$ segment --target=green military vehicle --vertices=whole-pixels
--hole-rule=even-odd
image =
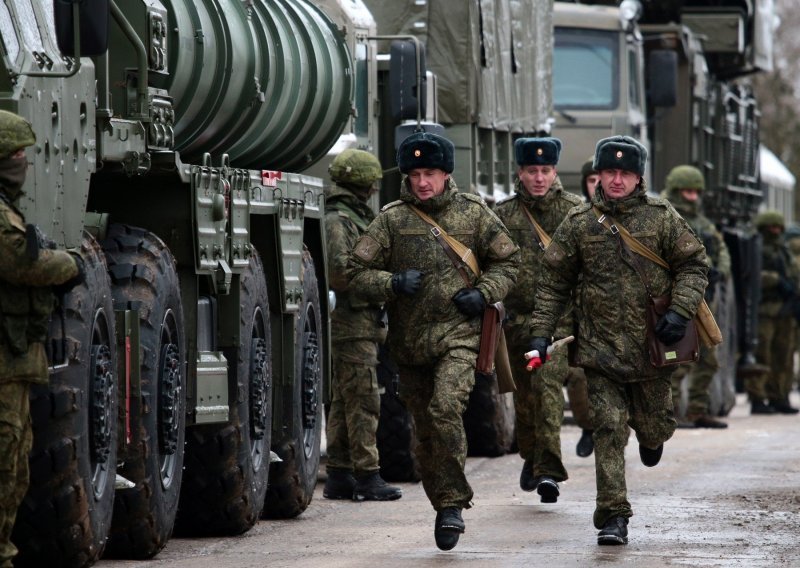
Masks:
[[[703,195],[704,213],[722,230],[733,260],[733,281],[720,284],[717,318],[725,338],[719,354],[721,367],[712,387],[712,410],[724,416],[734,404],[734,375],[758,371],[753,355],[757,338],[756,323],[760,283],[760,241],[751,224],[763,197],[758,181],[758,106],[747,80],[748,74],[771,68],[771,2],[681,0],[555,2],[554,15],[555,34],[553,96],[556,119],[554,133],[565,142],[559,172],[566,186],[579,193],[580,168],[593,153],[597,139],[619,133],[636,137],[649,147],[647,180],[651,191],[658,193],[670,168],[680,164],[692,164],[703,172],[707,188]]]
[[[354,50],[327,14],[307,0],[262,1],[172,0],[10,0],[0,5],[3,50],[0,77],[0,106],[30,120],[38,140],[26,153],[30,165],[21,210],[59,246],[79,251],[87,266],[87,281],[65,297],[52,319],[48,349],[51,385],[32,394],[35,441],[31,459],[31,486],[18,515],[13,538],[20,550],[19,565],[88,566],[103,554],[121,558],[147,558],[159,553],[171,535],[240,534],[262,517],[293,517],[304,511],[312,498],[319,464],[323,398],[329,367],[329,303],[325,267],[323,180],[299,173],[322,160],[343,136],[362,142],[362,115],[354,119],[353,94],[367,88],[362,69],[366,51]],[[350,17],[349,30],[360,30],[361,21]]]

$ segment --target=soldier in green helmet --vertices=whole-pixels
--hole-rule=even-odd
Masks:
[[[29,483],[28,457],[32,444],[32,431],[28,396],[30,384],[48,384],[48,365],[44,345],[47,335],[49,319],[55,303],[54,291],[62,295],[83,280],[83,263],[79,256],[41,246],[44,239],[34,225],[26,225],[24,217],[17,207],[26,175],[28,164],[24,149],[35,143],[35,136],[29,123],[14,113],[0,110],[0,447],[3,451],[0,461],[0,566],[10,566],[17,550],[10,540],[17,509],[25,494]]]
[[[381,478],[376,440],[380,409],[380,397],[376,372],[378,344],[385,341],[387,330],[381,302],[363,298],[349,286],[346,270],[347,260],[356,243],[375,216],[367,201],[377,189],[377,183],[383,176],[381,164],[371,153],[356,149],[346,149],[331,162],[329,173],[335,185],[326,191],[326,216],[325,220],[328,258],[328,276],[331,287],[336,294],[336,305],[331,317],[333,366],[332,397],[326,425],[328,459],[326,464],[327,478],[323,492],[324,498],[385,501],[398,499],[403,495],[400,489],[389,485]]]
[[[798,301],[798,287],[800,283],[800,269],[784,240],[785,220],[779,211],[765,210],[756,217],[756,226],[763,239],[761,282],[762,291],[759,312],[757,360],[771,369],[766,374],[749,377],[745,384],[751,404],[751,414],[769,414],[773,413],[796,414],[799,410],[788,403],[793,379],[793,360],[794,340]]]
[[[704,244],[709,263],[708,284],[704,297],[713,311],[715,307],[715,291],[718,283],[726,281],[730,277],[731,264],[730,255],[721,234],[715,226],[701,211],[701,195],[705,188],[705,182],[702,172],[692,165],[680,165],[673,168],[666,177],[664,190],[661,195],[668,200],[688,223],[696,235]],[[681,365],[672,376],[672,393],[678,419],[679,427],[726,428],[727,424],[717,419],[709,413],[710,401],[710,389],[713,378],[719,367],[716,347],[707,347],[702,344],[699,359],[695,365]],[[684,417],[680,415],[681,387],[682,379],[688,375],[688,403]]]

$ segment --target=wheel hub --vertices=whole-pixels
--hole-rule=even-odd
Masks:
[[[263,440],[266,430],[271,425],[267,425],[268,403],[267,396],[270,385],[267,369],[267,346],[264,338],[255,338],[251,340],[250,383],[250,401],[251,437],[255,440]]]
[[[91,349],[91,363],[92,375],[91,379],[92,391],[92,451],[95,463],[103,464],[107,461],[111,447],[111,422],[110,414],[113,403],[113,368],[110,350],[107,345],[94,345]]]
[[[159,430],[159,443],[162,454],[171,455],[176,452],[178,440],[179,410],[178,398],[181,390],[181,374],[179,350],[175,344],[169,343],[162,346],[161,358],[162,364],[160,375],[161,382],[160,397],[160,412],[161,426]]]
[[[319,376],[320,372],[319,357],[319,349],[317,336],[315,332],[308,332],[305,334],[304,349],[304,356],[303,379],[302,385],[303,391],[303,424],[305,429],[314,429],[316,424],[319,400]]]

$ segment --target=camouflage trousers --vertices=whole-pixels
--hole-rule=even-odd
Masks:
[[[417,443],[415,450],[424,490],[434,509],[439,511],[446,507],[470,508],[473,492],[464,473],[467,451],[467,444],[463,418],[474,383],[476,352],[466,349],[449,350],[433,364],[416,366],[399,365],[400,397],[411,413],[415,423]]]
[[[594,430],[594,413],[588,398],[588,388],[586,376],[584,370],[579,367],[570,367],[566,387],[570,407],[574,420],[579,427],[585,430]]]
[[[697,363],[682,365],[671,376],[673,407],[678,410],[681,406],[682,398],[681,383],[688,374],[688,400],[685,415],[690,422],[709,413],[710,403],[710,388],[714,375],[719,368],[716,347],[708,347],[701,344],[699,358]]]
[[[597,494],[595,511],[593,517],[594,526],[599,529],[611,518],[619,516],[628,518],[634,514],[627,498],[625,472],[625,448],[629,434],[628,425],[634,430],[639,444],[650,449],[657,448],[672,436],[676,427],[672,404],[669,375],[651,380],[629,383],[619,382],[593,369],[586,369],[590,401],[595,412],[595,428],[594,432],[596,481]]]
[[[773,403],[778,403],[787,401],[794,380],[793,371],[793,355],[795,340],[796,326],[794,318],[790,315],[786,317],[773,317],[759,316],[758,333],[757,361],[769,367],[770,371],[763,375],[755,377],[746,383],[745,387],[751,400],[762,400],[766,398]]]
[[[524,362],[512,361],[512,371],[517,389],[513,394],[516,414],[515,428],[520,455],[524,460],[533,462],[533,474],[535,478],[544,475],[551,477],[556,481],[563,481],[569,478],[562,461],[560,434],[564,411],[563,386],[569,374],[566,350],[562,349],[553,353],[552,359],[540,368],[532,372],[526,370]],[[527,345],[509,345],[509,352],[513,354],[524,353],[527,349]]]
[[[29,402],[29,383],[20,381],[0,383],[0,457],[0,532],[0,567],[12,567],[12,559],[18,550],[10,540],[18,508],[23,499],[29,485],[29,469],[28,458],[32,445],[32,432]]]
[[[379,470],[379,458],[376,441],[380,410],[380,397],[375,364],[357,363],[346,357],[340,357],[338,351],[333,358],[332,396],[326,424],[327,448],[327,469],[352,471],[357,476]],[[375,343],[364,341],[375,349]]]

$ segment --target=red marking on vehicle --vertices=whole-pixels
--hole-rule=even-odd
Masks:
[[[261,174],[262,178],[262,185],[269,187],[276,187],[278,180],[282,179],[282,171],[262,170]]]

